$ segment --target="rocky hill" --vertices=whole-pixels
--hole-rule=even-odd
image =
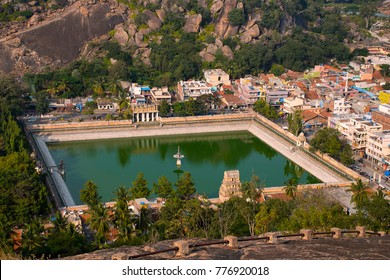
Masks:
[[[0,71],[22,74],[26,72],[39,72],[48,66],[55,67],[64,65],[82,56],[94,54],[87,42],[103,40],[114,40],[131,53],[133,57],[137,57],[146,64],[150,64],[151,44],[160,42],[162,37],[167,35],[178,36],[177,32],[197,33],[199,41],[205,45],[199,54],[203,61],[210,62],[220,53],[228,59],[232,59],[235,51],[243,45],[266,41],[269,37],[281,42],[282,37],[290,34],[295,25],[305,27],[309,24],[314,26],[321,25],[321,20],[316,18],[315,6],[309,6],[308,1],[293,0],[263,1],[241,0],[199,0],[195,1],[185,0],[75,0],[24,1],[0,0],[0,67]],[[361,35],[353,31],[349,37],[353,40],[355,36],[362,40]],[[228,39],[235,44],[227,43]]]

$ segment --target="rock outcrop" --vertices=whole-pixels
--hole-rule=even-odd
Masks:
[[[194,15],[192,15],[187,18],[185,24],[183,28],[184,31],[188,33],[193,32],[198,32],[202,21],[202,15],[198,14]]]
[[[125,18],[122,14],[113,12],[109,4],[100,2],[90,6],[86,6],[88,14],[82,13],[80,1],[72,5],[56,16],[44,21],[39,15],[33,15],[27,24],[28,28],[4,37],[0,39],[0,70],[7,72],[13,71],[15,72],[38,71],[44,67],[49,66],[62,65],[70,62],[79,57],[80,50],[86,42],[103,35],[114,29],[117,25],[124,22]],[[125,31],[119,28],[117,40],[122,42],[126,41]],[[17,47],[9,43],[16,38],[20,41],[20,45]]]
[[[237,34],[238,30],[238,27],[234,26],[231,25],[228,16],[231,10],[232,11],[237,5],[237,0],[225,0],[225,1],[219,14],[218,19],[215,25],[215,33],[219,36],[223,38]]]
[[[128,41],[129,37],[124,28],[123,24],[122,24],[115,26],[115,33],[114,38],[117,40],[120,45],[125,46]]]
[[[198,259],[209,260],[360,260],[390,260],[390,235],[382,237],[354,238],[349,238],[333,239],[329,238],[315,239],[308,241],[297,240],[297,239],[280,241],[279,244],[268,244],[261,241],[254,241],[238,242],[238,248],[233,249],[225,245],[210,245],[210,246],[190,248],[190,254],[186,256],[180,255],[172,251],[144,257],[138,259],[158,260],[165,259],[190,259],[194,260]],[[111,260],[113,256],[119,253],[129,256],[169,249],[173,247],[173,240],[155,243],[151,245],[135,246],[126,246],[110,249],[106,249],[75,256],[66,257],[63,259],[82,260]],[[210,241],[194,239],[188,241],[196,243],[200,243]]]
[[[144,15],[146,15],[148,19],[147,19],[146,23],[149,28],[154,31],[158,30],[161,28],[162,24],[162,22],[159,17],[156,16],[156,14],[148,10],[146,10],[145,12],[144,10]]]

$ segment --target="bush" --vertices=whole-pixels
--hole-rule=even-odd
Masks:
[[[235,26],[240,26],[245,23],[245,15],[243,10],[241,9],[237,9],[235,8],[230,11],[228,15],[228,18],[231,24]]]

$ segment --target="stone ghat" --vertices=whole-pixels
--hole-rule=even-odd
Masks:
[[[366,227],[358,227],[354,230],[342,230],[334,227],[328,232],[314,232],[310,230],[302,230],[296,234],[268,233],[260,236],[239,238],[232,236],[228,236],[220,240],[190,239],[191,240],[164,241],[153,244],[140,246],[125,246],[117,248],[101,250],[90,253],[63,258],[77,260],[117,260],[140,259],[172,260],[179,259],[232,260],[246,260],[257,259],[272,260],[276,259],[283,260],[328,260],[351,259],[371,260],[390,259],[390,236],[381,231],[377,233],[366,231]]]

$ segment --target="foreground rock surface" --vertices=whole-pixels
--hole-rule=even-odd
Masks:
[[[191,253],[187,256],[175,256],[174,252],[163,253],[141,258],[139,259],[225,259],[236,260],[241,259],[245,260],[256,259],[272,260],[276,259],[283,260],[312,260],[310,259],[323,260],[361,259],[365,260],[380,259],[390,259],[390,236],[378,237],[372,237],[366,238],[347,238],[337,239],[327,238],[315,239],[310,241],[294,240],[280,240],[280,244],[266,244],[262,241],[254,242],[256,241],[239,242],[239,249],[234,249],[221,245],[213,245],[205,247],[190,248]],[[171,248],[173,247],[173,241],[164,241],[154,244],[141,246],[127,247],[127,246],[111,249],[107,249],[85,254],[64,258],[64,259],[87,260],[110,260],[114,254],[123,253],[129,256]],[[203,242],[206,241],[197,239],[190,242]]]

